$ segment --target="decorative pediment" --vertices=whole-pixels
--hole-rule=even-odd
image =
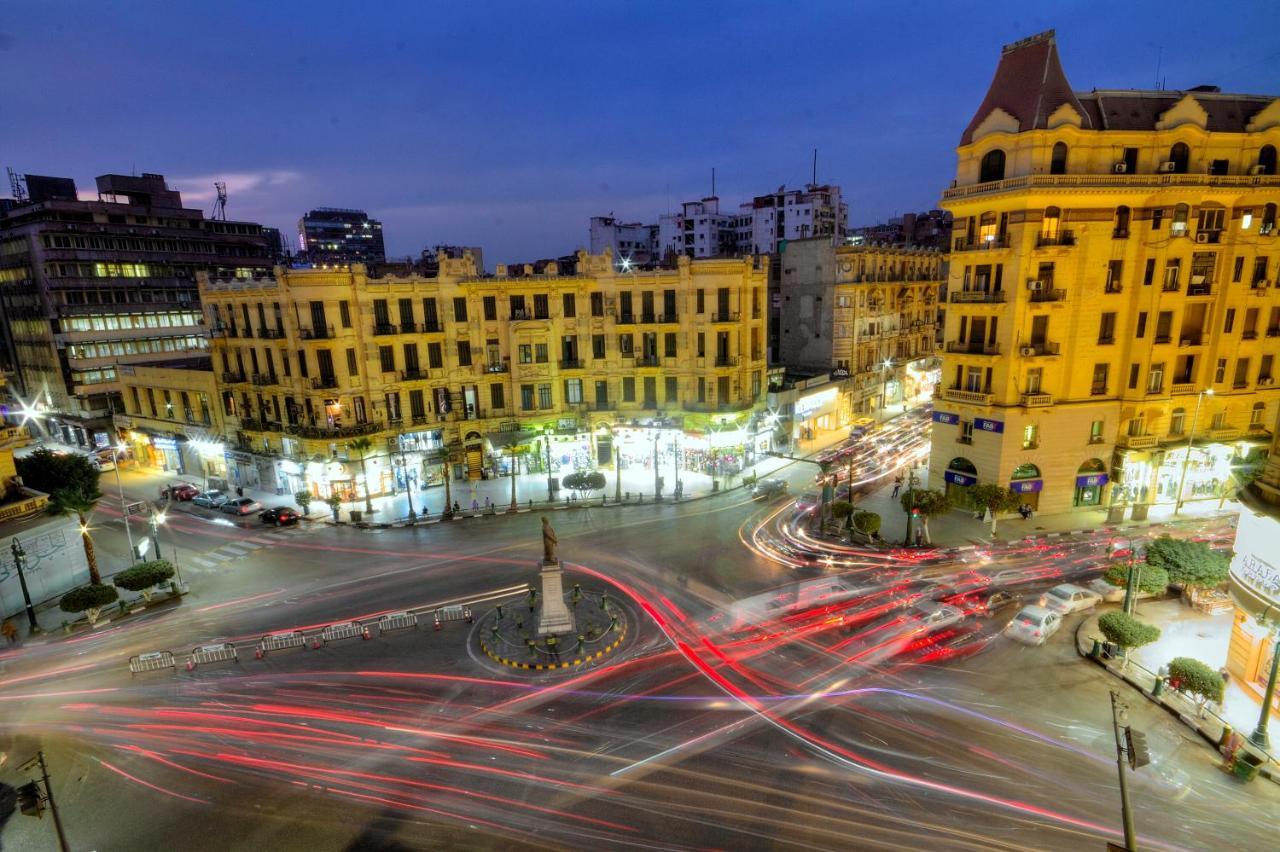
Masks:
[[[1273,100],[1265,107],[1253,116],[1246,127],[1246,132],[1259,132],[1273,127],[1280,126],[1280,97]]]
[[[972,138],[975,141],[987,135],[998,132],[1017,133],[1020,126],[1018,118],[998,107],[991,110],[973,131]]]
[[[1048,129],[1054,129],[1061,126],[1068,125],[1076,127],[1080,127],[1082,123],[1082,115],[1069,103],[1063,103],[1048,117],[1047,124]]]
[[[1207,127],[1208,115],[1205,110],[1191,94],[1186,94],[1160,116],[1155,126],[1157,130],[1166,130],[1189,124],[1197,126],[1203,129]]]

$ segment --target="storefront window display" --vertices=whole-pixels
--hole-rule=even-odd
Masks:
[[[1109,480],[1105,464],[1100,460],[1095,458],[1087,461],[1078,468],[1075,483],[1075,491],[1073,503],[1074,507],[1095,507],[1101,505],[1102,499],[1102,493]]]
[[[945,492],[959,506],[966,507],[971,505],[971,486],[977,484],[977,468],[969,459],[958,457],[951,460],[944,474]]]
[[[1025,463],[1015,468],[1011,475],[1009,488],[1017,494],[1021,503],[1033,510],[1038,510],[1038,503],[1043,484],[1040,470],[1035,464]]]

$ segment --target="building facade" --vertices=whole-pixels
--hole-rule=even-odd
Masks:
[[[629,265],[649,266],[660,262],[662,254],[659,241],[659,226],[636,223],[621,223],[611,216],[591,217],[589,228],[589,252],[594,255],[602,254],[607,248],[620,263],[625,262]]]
[[[208,356],[180,361],[119,365],[118,370],[122,391],[123,412],[115,415],[114,420],[118,435],[129,444],[137,464],[163,470],[188,478],[205,488],[222,487],[226,480],[226,425],[215,376]]]
[[[201,290],[212,334],[213,366],[227,426],[229,478],[236,484],[294,492],[305,487],[320,496],[355,493],[366,476],[372,494],[450,480],[477,479],[517,472],[545,471],[561,476],[575,469],[661,463],[662,469],[735,470],[758,452],[764,382],[765,258],[693,261],[682,257],[674,270],[621,273],[608,250],[599,256],[580,251],[573,274],[562,274],[554,261],[536,275],[531,267],[480,276],[471,257],[440,257],[438,276],[371,277],[361,264],[337,269],[275,270],[274,278],[203,280]],[[373,449],[353,450],[351,441],[368,437]]]
[[[1005,47],[989,91],[960,141],[956,179],[942,199],[955,221],[948,288],[943,379],[937,398],[931,464],[959,497],[976,481],[1007,483],[1043,512],[1109,506],[1113,517],[1145,517],[1150,505],[1217,496],[1233,463],[1266,439],[1278,413],[1274,363],[1280,351],[1280,293],[1274,285],[1280,261],[1275,212],[1280,193],[1275,150],[1280,144],[1280,99],[1220,93],[1209,86],[1190,91],[1073,92],[1060,66],[1052,31]]]
[[[385,262],[386,258],[381,222],[370,218],[364,210],[337,208],[318,208],[308,212],[298,223],[299,253],[308,262],[316,265],[373,264]]]
[[[938,209],[892,217],[886,223],[849,229],[849,241],[854,244],[878,244],[938,249],[945,252],[950,248],[953,219],[949,212]]]
[[[741,225],[736,237],[736,250],[741,254],[775,254],[784,241],[829,236],[841,241],[847,233],[848,208],[841,198],[841,187],[834,185],[809,184],[803,190],[786,190],[781,187],[774,193],[758,196],[741,206]]]
[[[939,299],[944,280],[945,255],[932,250],[838,244],[834,236],[787,241],[780,252],[779,362],[795,374],[829,375],[839,389],[830,402],[830,411],[814,409],[814,416],[797,418],[795,425],[807,434],[846,427],[853,419],[880,414],[893,405],[908,407],[930,400],[940,376],[935,342],[940,318]]]
[[[258,224],[205,219],[201,210],[183,208],[180,193],[167,188],[162,174],[106,175],[97,178],[98,200],[76,200],[72,180],[27,176],[28,198],[15,200],[0,216],[0,311],[6,367],[12,370],[17,397],[39,411],[41,423],[60,441],[79,446],[110,446],[111,415],[120,408],[116,364],[185,358],[208,349],[198,298],[196,271],[208,270],[217,275],[251,275],[272,267],[268,249]]]
[[[720,199],[714,195],[697,201],[684,202],[679,213],[665,214],[659,218],[658,231],[659,251],[664,262],[672,257],[681,256],[697,258],[731,257],[737,255],[737,234],[735,218],[732,214],[720,212]]]

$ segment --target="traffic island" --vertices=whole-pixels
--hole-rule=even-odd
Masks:
[[[626,640],[631,619],[627,610],[617,599],[604,592],[584,590],[577,583],[565,596],[565,603],[575,622],[574,632],[538,636],[540,596],[535,588],[521,601],[497,606],[480,617],[476,633],[481,651],[497,663],[516,670],[540,672],[575,669],[598,663],[614,654]]]

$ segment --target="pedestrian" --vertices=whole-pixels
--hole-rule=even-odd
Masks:
[[[452,511],[455,515],[460,513],[460,508],[459,503],[455,500],[453,504]]]
[[[243,487],[238,485],[235,490],[238,498],[244,496]]]
[[[899,495],[903,481],[900,475],[894,479],[894,485],[891,496],[893,498],[897,498]]]
[[[0,630],[8,641],[8,645],[12,646],[18,644],[18,629],[12,619],[6,619],[3,624]]]
[[[474,512],[479,511],[480,505],[477,499],[473,498],[471,506],[472,511]]]

